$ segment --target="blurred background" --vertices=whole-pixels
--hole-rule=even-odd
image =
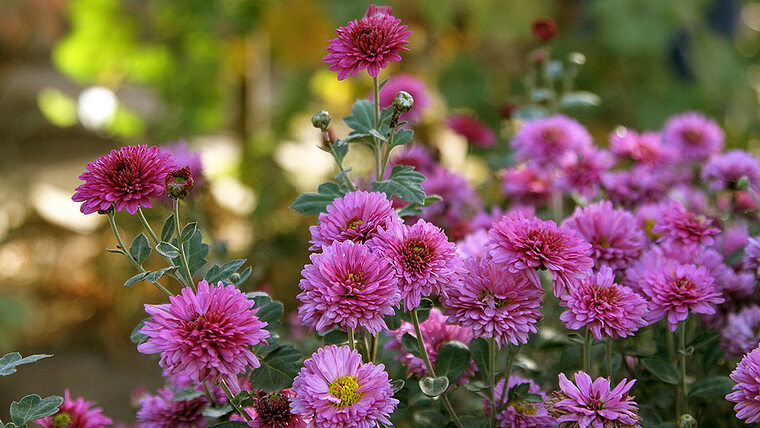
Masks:
[[[81,214],[70,198],[87,163],[119,146],[135,144],[166,145],[188,157],[199,156],[203,177],[202,188],[190,197],[185,213],[200,224],[212,244],[210,263],[245,257],[255,272],[242,288],[268,290],[292,311],[301,269],[308,259],[308,227],[317,219],[299,215],[287,207],[294,198],[335,174],[330,157],[316,148],[320,137],[309,121],[314,111],[330,110],[337,133],[346,131],[338,119],[347,115],[354,100],[370,95],[371,80],[365,75],[340,81],[321,61],[335,28],[363,15],[369,2],[329,0],[0,0],[0,355],[13,351],[56,354],[0,381],[0,418],[7,418],[8,403],[29,393],[62,394],[64,388],[98,402],[109,416],[122,421],[135,420],[128,396],[138,385],[154,389],[162,383],[155,358],[139,355],[127,336],[144,314],[142,304],[161,302],[162,296],[144,282],[128,289],[121,284],[134,273],[125,258],[104,251],[116,245],[102,216]],[[447,166],[466,175],[477,188],[496,176],[482,161],[467,156],[467,143],[442,124],[447,115],[461,111],[476,115],[499,135],[499,148],[507,145],[506,121],[512,108],[526,102],[522,79],[538,43],[531,34],[531,24],[536,18],[554,17],[560,30],[551,44],[552,56],[564,60],[574,51],[587,57],[578,75],[577,86],[600,96],[600,105],[574,113],[591,131],[600,146],[606,145],[607,135],[619,124],[638,129],[659,129],[670,114],[697,109],[718,120],[726,131],[729,146],[760,149],[760,3],[735,0],[577,0],[573,1],[421,0],[413,2],[390,1],[395,13],[412,31],[408,52],[380,75],[408,73],[424,81],[433,99],[417,128],[416,140],[439,148]],[[130,240],[139,230],[137,219],[119,215],[122,232]],[[146,213],[157,228],[170,211],[160,203]],[[357,161],[362,174],[361,150],[354,150],[349,165]]]

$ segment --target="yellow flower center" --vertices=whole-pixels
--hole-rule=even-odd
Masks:
[[[53,416],[53,425],[56,427],[67,427],[71,424],[72,420],[72,416],[67,412],[60,412]]]
[[[364,394],[357,391],[359,387],[358,381],[358,377],[349,375],[339,377],[329,384],[329,393],[341,400],[340,403],[332,403],[336,407],[343,407],[352,405],[358,402]]]
[[[513,404],[514,411],[519,414],[534,415],[536,414],[537,410],[536,406],[521,400]]]

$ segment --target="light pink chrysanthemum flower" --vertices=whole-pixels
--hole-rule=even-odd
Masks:
[[[728,356],[735,357],[739,357],[748,352],[756,348],[760,342],[760,333],[757,332],[760,327],[760,307],[754,304],[751,306],[746,307],[737,313],[732,313],[728,314],[725,326],[721,332],[721,343],[722,347]]]
[[[737,384],[733,386],[733,391],[725,396],[726,400],[737,403],[734,407],[737,418],[745,421],[745,423],[750,424],[760,420],[760,402],[757,397],[760,397],[760,348],[757,348],[744,356],[730,376]]]
[[[494,262],[505,266],[508,271],[515,273],[525,270],[531,270],[543,267],[553,274],[553,287],[555,296],[559,297],[568,285],[585,277],[590,271],[594,261],[589,257],[591,245],[579,237],[571,230],[560,228],[552,221],[543,221],[535,217],[527,218],[519,211],[503,218],[490,229],[489,234],[491,238],[491,254]]]
[[[593,141],[585,127],[575,120],[563,115],[557,115],[546,118],[537,119],[525,123],[517,132],[511,141],[511,145],[519,162],[533,162],[541,166],[547,166],[556,165],[559,160],[568,153],[583,153],[592,147]]]
[[[169,369],[171,374],[186,373],[194,381],[200,383],[207,379],[212,382],[225,380],[232,390],[239,390],[237,375],[245,372],[247,367],[256,368],[261,364],[249,347],[265,342],[271,334],[263,328],[267,325],[256,316],[258,309],[252,309],[255,303],[233,285],[224,286],[220,281],[216,286],[211,286],[205,281],[200,281],[196,293],[189,287],[184,288],[180,295],[170,297],[170,304],[145,305],[145,310],[152,317],[139,332],[150,337],[138,347],[138,351],[146,354],[161,353],[160,366]]]
[[[648,324],[644,318],[647,308],[645,300],[629,288],[614,283],[614,273],[609,267],[602,267],[598,273],[589,277],[570,289],[568,293],[562,296],[562,305],[569,309],[560,315],[560,319],[570,330],[578,330],[587,326],[597,340],[607,337],[615,339],[631,336],[638,329]]]
[[[338,73],[338,80],[344,80],[348,75],[355,76],[362,70],[367,70],[370,76],[377,77],[380,70],[386,68],[388,62],[397,62],[401,60],[400,51],[410,50],[403,45],[410,43],[407,39],[411,34],[407,29],[407,25],[402,25],[400,20],[390,15],[392,11],[390,7],[376,7],[372,5],[368,10],[366,16],[359,20],[353,20],[345,27],[341,27],[336,30],[338,37],[330,40],[327,48],[328,54],[322,60],[329,65],[330,70]]]
[[[64,392],[64,401],[59,407],[58,412],[51,416],[33,421],[45,428],[73,427],[80,428],[102,428],[113,423],[111,419],[102,414],[102,409],[98,407],[93,407],[95,403],[87,401],[80,397],[72,400],[69,390],[67,388]]]
[[[306,362],[293,383],[293,391],[297,394],[291,401],[291,411],[314,416],[312,424],[319,427],[334,428],[342,427],[373,428],[379,423],[391,425],[390,416],[400,401],[394,398],[388,375],[383,364],[363,363],[361,357],[356,350],[350,350],[348,346],[338,347],[333,344],[317,350]]]
[[[466,138],[471,145],[484,148],[493,147],[496,141],[496,136],[492,130],[479,120],[470,116],[461,114],[449,116],[445,121],[446,126],[456,133]]]
[[[738,182],[742,176],[746,176],[749,180],[751,185],[755,190],[760,189],[760,164],[754,156],[742,150],[732,150],[725,153],[716,155],[710,158],[701,170],[701,179],[707,183],[710,190],[714,191],[729,190],[735,190]]]
[[[290,405],[296,394],[290,389],[286,389],[279,392],[268,394],[261,390],[253,394],[253,407],[247,407],[243,409],[252,420],[247,422],[249,427],[254,428],[306,428],[311,421],[311,417],[300,413],[292,413]],[[230,417],[230,420],[239,421],[245,421],[244,417],[236,413]]]
[[[724,133],[715,121],[695,112],[690,112],[672,117],[665,123],[662,133],[663,140],[665,144],[672,147],[685,159],[704,160],[713,154],[721,151],[724,141]]]
[[[323,252],[310,255],[311,264],[306,265],[302,271],[303,278],[298,285],[303,291],[297,297],[301,304],[298,309],[299,318],[306,324],[322,332],[328,330],[335,326],[357,329],[364,327],[371,335],[388,328],[383,316],[394,314],[394,307],[398,305],[400,298],[398,283],[391,266],[386,259],[371,252],[367,246],[349,241],[343,241],[323,248]]]
[[[561,391],[556,392],[549,413],[558,418],[557,422],[561,425],[565,422],[576,423],[581,427],[603,428],[607,426],[627,426],[639,428],[641,419],[638,414],[638,406],[629,392],[636,380],[623,379],[618,385],[611,389],[611,385],[608,379],[600,377],[593,379],[583,371],[579,371],[574,375],[575,383],[571,382],[563,373],[559,373],[559,384]]]
[[[156,395],[147,394],[140,398],[138,405],[137,419],[139,428],[194,428],[206,426],[206,418],[203,413],[210,403],[207,397],[203,395],[190,400],[173,401],[174,393],[168,386],[157,391]]]
[[[456,250],[455,244],[448,241],[446,234],[439,228],[424,220],[419,220],[412,226],[393,224],[388,224],[386,228],[381,227],[377,235],[368,244],[379,257],[389,262],[396,277],[405,309],[410,310],[418,306],[422,297],[435,294],[445,297],[447,290],[456,288],[461,281],[461,276],[465,273],[462,260]]]
[[[504,170],[501,177],[503,194],[512,201],[519,204],[524,204],[528,206],[539,206],[546,205],[550,199],[553,188],[553,184],[550,174],[531,164],[522,164]]]
[[[317,225],[309,227],[312,237],[310,251],[319,251],[324,246],[329,246],[335,241],[353,241],[359,243],[363,243],[375,236],[379,226],[383,226],[388,222],[402,223],[388,198],[383,193],[359,191],[351,192],[340,198],[336,198],[326,209],[327,213],[320,213]]]
[[[163,152],[156,146],[139,145],[123,147],[88,163],[85,172],[78,178],[86,182],[77,187],[72,199],[76,202],[84,202],[79,209],[85,214],[108,210],[113,205],[116,212],[126,209],[129,214],[135,214],[140,207],[152,208],[153,204],[151,200],[159,197],[166,193],[165,186],[165,175],[173,169],[174,161],[171,155]]]
[[[641,283],[645,278],[648,272],[655,271],[659,271],[666,268],[673,271],[680,263],[676,260],[665,256],[662,250],[659,246],[655,245],[643,253],[639,259],[633,262],[631,266],[626,270],[624,279],[622,284],[632,289],[632,290],[646,298],[646,295],[642,292]]]
[[[488,259],[479,261],[470,258],[466,266],[469,273],[461,286],[449,290],[448,295],[443,301],[446,313],[449,317],[449,322],[472,329],[475,337],[485,337],[494,338],[499,346],[508,343],[515,345],[527,343],[529,334],[537,332],[536,322],[541,318],[540,310],[543,292],[536,270],[528,269],[513,273]]]
[[[724,302],[721,292],[717,290],[708,268],[689,264],[675,267],[666,267],[657,271],[648,271],[640,284],[643,293],[650,301],[647,317],[648,322],[656,322],[667,315],[667,322],[670,330],[675,331],[679,322],[686,320],[690,311],[709,315],[715,313],[714,304],[719,304]]]
[[[690,212],[678,201],[673,201],[668,209],[663,211],[661,218],[657,219],[652,229],[653,233],[659,235],[658,241],[666,252],[679,253],[686,253],[695,251],[700,244],[709,246],[714,243],[714,236],[720,233],[720,229],[713,226],[713,221],[707,217]]]
[[[677,158],[677,154],[673,148],[664,146],[660,134],[656,132],[644,132],[640,134],[637,132],[623,127],[619,127],[609,136],[610,149],[618,158],[630,159],[638,163],[656,167],[671,163]]]
[[[748,238],[747,243],[745,247],[745,253],[743,259],[743,265],[745,269],[754,273],[760,277],[760,236]]]
[[[456,325],[446,323],[447,317],[443,315],[438,308],[432,308],[427,319],[420,323],[420,328],[431,363],[434,365],[439,350],[442,346],[451,341],[459,341],[468,346],[473,336],[472,330]],[[408,375],[414,375],[421,378],[429,375],[423,360],[405,350],[402,345],[402,338],[406,332],[416,338],[416,332],[414,327],[410,322],[402,321],[400,328],[389,332],[391,340],[385,345],[385,349],[399,351],[395,359],[401,362],[407,369]],[[474,375],[476,367],[472,360],[467,370],[457,382],[459,384],[467,383],[468,377]]]
[[[519,398],[506,402],[506,398],[504,399],[505,403],[504,409],[496,414],[496,419],[500,427],[509,428],[552,428],[557,426],[557,422],[554,417],[550,416],[544,404],[546,400],[546,395],[534,381],[529,379],[525,379],[516,375],[511,375],[507,387],[507,396],[509,395],[509,391],[516,386],[527,383],[529,386],[528,393],[540,395],[543,401],[539,402],[532,402]],[[496,403],[501,403],[504,390],[504,378],[497,383],[494,391],[495,393],[494,399]],[[486,414],[490,416],[490,401],[487,397],[483,402],[483,409]]]
[[[473,258],[479,260],[485,258],[488,253],[488,244],[490,240],[487,230],[483,229],[478,229],[469,234],[462,240],[457,243],[457,253],[464,259]]]

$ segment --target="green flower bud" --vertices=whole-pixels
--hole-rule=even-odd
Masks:
[[[191,173],[189,167],[184,167],[184,168],[172,171],[166,175],[165,184],[168,196],[173,199],[184,199],[190,192],[194,184],[194,181]]]
[[[736,188],[739,190],[746,190],[749,188],[750,184],[749,178],[745,175],[743,175],[737,180],[736,184]]]
[[[692,415],[688,414],[682,414],[679,419],[679,422],[678,427],[681,428],[698,428],[698,424],[696,420]]]
[[[393,105],[394,109],[400,113],[404,113],[409,112],[412,108],[414,104],[414,100],[412,96],[408,92],[404,91],[399,91],[394,97],[393,101]]]
[[[314,127],[323,130],[321,131],[326,131],[331,121],[331,116],[327,111],[323,110],[315,114],[312,118],[312,123]]]

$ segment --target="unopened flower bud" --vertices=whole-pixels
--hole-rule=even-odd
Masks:
[[[679,419],[679,422],[678,427],[681,428],[698,428],[698,424],[696,420],[692,415],[688,414],[682,414]]]
[[[584,65],[586,61],[586,58],[584,54],[577,52],[571,52],[568,57],[569,61],[577,65]]]
[[[331,116],[327,111],[323,110],[315,114],[312,118],[312,123],[314,127],[323,130],[321,131],[326,131],[331,121]]]
[[[414,104],[414,100],[412,96],[408,92],[404,91],[399,91],[394,97],[393,102],[393,106],[395,110],[401,113],[405,113],[410,111]]]
[[[745,190],[749,189],[750,183],[749,179],[746,175],[742,175],[737,181],[736,184],[736,188],[739,190]]]
[[[231,275],[230,274],[229,280],[232,282],[230,283],[236,284],[240,281],[241,277],[239,273],[236,272]]]
[[[97,213],[100,215],[105,215],[114,213],[114,207],[112,203],[109,208],[105,210],[100,210],[102,209],[97,210]]]
[[[532,30],[534,37],[538,40],[542,42],[548,42],[553,39],[556,35],[558,31],[557,26],[555,22],[552,18],[548,17],[546,18],[538,19],[532,23]]]
[[[190,192],[193,186],[194,182],[190,169],[186,166],[184,168],[172,171],[167,174],[165,179],[165,183],[168,196],[173,199],[184,199]]]

